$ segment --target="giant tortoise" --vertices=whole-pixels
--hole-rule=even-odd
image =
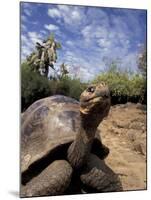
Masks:
[[[81,95],[80,98],[80,103],[74,99],[61,95],[51,96],[37,101],[30,106],[24,113],[22,117],[21,132],[21,197],[48,195],[54,195],[65,194],[71,182],[73,172],[80,174],[80,179],[81,183],[89,188],[92,188],[100,191],[109,184],[109,180],[102,171],[95,166],[95,160],[102,159],[109,154],[109,149],[102,144],[99,134],[97,134],[97,128],[100,123],[108,114],[110,107],[110,95],[108,86],[104,83],[90,85]]]

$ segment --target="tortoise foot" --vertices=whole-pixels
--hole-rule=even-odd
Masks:
[[[32,179],[24,186],[22,184],[21,188],[21,192],[20,196],[23,197],[42,196],[51,195],[55,195],[64,194],[62,193],[66,190],[70,183],[71,179],[72,172],[72,168],[68,162],[64,160],[58,160],[56,161],[55,161],[46,168],[37,176]]]

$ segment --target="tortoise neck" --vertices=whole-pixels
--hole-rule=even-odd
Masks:
[[[81,111],[80,113],[81,123],[81,127],[83,127],[83,128],[87,134],[91,134],[93,137],[94,132],[95,133],[98,126],[101,120],[100,119],[100,114],[92,113],[91,115],[89,114],[83,114]]]
[[[84,118],[80,113],[81,117],[81,127],[78,133],[77,133],[75,141],[71,144],[68,150],[68,159],[73,168],[75,168],[77,169],[83,166],[86,162],[88,156],[89,156],[91,149],[92,144],[95,134],[97,128],[96,123],[94,124],[95,119],[92,122],[87,119],[89,118]]]
[[[90,135],[92,134],[88,134],[82,129],[80,129],[79,134],[78,132],[74,141],[69,147],[67,156],[68,160],[73,168],[78,169],[84,165],[85,164],[90,153],[93,140],[91,136]]]

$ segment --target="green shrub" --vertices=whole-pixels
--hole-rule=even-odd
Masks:
[[[39,73],[32,71],[31,67],[25,63],[21,65],[21,110],[23,111],[35,101],[42,98],[53,95],[58,94],[69,96],[78,100],[79,100],[80,95],[85,88],[86,88],[86,84],[82,83],[81,83],[79,79],[73,79],[68,76],[65,76],[59,80],[48,80],[46,77],[39,75]]]
[[[138,74],[130,74],[127,72],[118,71],[118,69],[114,67],[114,68],[107,71],[97,76],[93,81],[94,83],[98,83],[102,81],[106,82],[109,86],[111,92],[112,102],[113,104],[120,103],[126,103],[127,101],[138,102],[145,102],[144,96],[145,86],[146,88],[145,79],[142,75]]]
[[[130,91],[131,91],[130,95],[131,99],[133,97],[139,97],[139,101],[142,103],[146,103],[145,104],[147,103],[147,99],[146,92],[147,91],[146,78],[144,76],[137,74],[136,74],[132,76],[130,80]]]
[[[35,101],[41,98],[43,98],[47,96],[51,95],[50,86],[49,88],[49,83],[48,79],[44,77],[39,75],[37,72],[33,72],[29,66],[25,63],[21,65],[21,89],[22,107],[22,111],[26,109],[27,107]]]
[[[50,84],[51,92],[54,94],[59,94],[67,96],[69,96],[78,100],[79,100],[80,95],[85,88],[86,88],[86,84],[82,83],[81,83],[79,79],[73,79],[68,76],[65,76],[59,80],[50,80]]]

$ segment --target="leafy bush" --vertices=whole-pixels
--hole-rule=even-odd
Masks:
[[[80,81],[80,79],[74,79],[67,75],[64,76],[58,80],[52,80],[54,79],[48,80],[46,77],[39,75],[39,73],[32,71],[30,67],[25,62],[21,67],[21,89],[22,107],[22,111],[23,111],[36,100],[52,95],[59,94],[72,97],[78,100],[82,92],[87,86],[87,84]],[[102,81],[106,82],[109,86],[111,93],[112,104],[122,103],[126,103],[127,101],[136,102],[146,103],[146,80],[144,76],[137,74],[131,74],[127,72],[123,72],[118,70],[115,65],[112,65],[107,72],[104,72],[97,76],[91,83],[98,83]]]
[[[22,111],[23,111],[35,101],[42,98],[52,95],[59,94],[67,96],[69,96],[78,100],[82,91],[86,88],[86,84],[82,83],[81,83],[79,79],[73,79],[68,76],[65,76],[59,80],[48,80],[46,77],[39,75],[39,73],[32,71],[31,67],[24,63],[21,67],[21,95]]]
[[[22,111],[24,110],[31,104],[35,101],[41,98],[43,98],[50,95],[51,93],[49,85],[49,83],[48,79],[42,76],[41,76],[36,72],[32,71],[30,67],[25,63],[21,65],[21,91],[22,107]]]
[[[86,84],[85,83],[81,83],[79,79],[73,79],[68,76],[65,76],[59,80],[50,80],[50,84],[51,92],[54,94],[61,94],[67,96],[69,96],[78,100],[79,100],[80,95],[85,88],[86,88]]]
[[[135,74],[132,78],[131,76],[130,83],[130,89],[131,93],[130,94],[130,98],[131,98],[135,97],[133,98],[139,97],[139,102],[144,103],[146,104],[147,102],[147,86],[146,77],[143,76],[138,74]]]
[[[101,74],[96,77],[93,81],[94,83],[98,83],[102,81],[106,82],[109,86],[111,92],[112,102],[113,104],[120,103],[126,103],[127,101],[138,102],[145,102],[144,92],[145,90],[145,79],[142,75],[136,74],[130,74],[127,72],[118,71],[118,70],[115,66],[114,68],[110,68],[108,71]]]
[[[142,75],[146,77],[147,75],[147,49],[145,44],[138,58],[138,67],[142,74]]]

